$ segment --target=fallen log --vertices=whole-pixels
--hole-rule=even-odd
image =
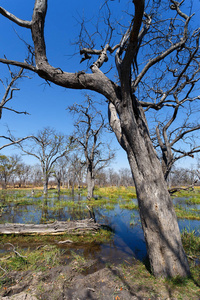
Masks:
[[[97,223],[95,223],[93,219],[83,219],[85,220],[69,221],[55,221],[54,223],[44,224],[30,224],[10,223],[0,224],[0,234],[15,234],[32,235],[36,234],[45,235],[59,235],[67,233],[68,234],[79,234],[90,233],[88,232],[94,233],[98,231],[101,227],[101,225]]]

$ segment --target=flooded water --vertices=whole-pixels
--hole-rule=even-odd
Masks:
[[[114,231],[114,238],[108,243],[91,245],[91,247],[82,245],[75,248],[74,245],[61,245],[62,248],[73,250],[82,254],[86,257],[91,259],[96,258],[99,262],[99,264],[112,263],[120,263],[125,260],[129,262],[134,258],[141,260],[145,260],[147,255],[145,243],[138,211],[136,210],[121,209],[119,204],[115,204],[112,209],[107,209],[99,207],[94,209],[95,216],[98,223],[108,225]],[[82,203],[83,198],[76,196],[72,200],[72,196],[62,196],[59,200],[56,196],[47,200],[40,205],[13,205],[12,203],[4,208],[0,220],[1,223],[33,223],[37,224],[56,220],[64,221],[69,220],[83,219],[89,217],[89,213],[86,205]],[[180,219],[178,221],[181,231],[185,228],[191,231],[195,229],[198,235],[200,232],[200,221]],[[174,203],[185,207],[184,199],[174,199]],[[73,201],[77,203],[76,207],[66,205],[70,202]],[[67,203],[63,207],[63,201]],[[137,202],[134,198],[133,202]],[[62,201],[62,205],[58,204]]]
[[[198,212],[196,213],[200,213],[200,204],[190,204],[185,202],[186,198],[184,197],[180,197],[178,198],[174,198],[173,201],[174,205],[179,205],[185,209],[185,210],[190,211],[194,211],[194,210]]]

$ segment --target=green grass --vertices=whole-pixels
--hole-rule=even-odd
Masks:
[[[175,197],[181,197],[186,198],[185,201],[188,204],[200,204],[200,190],[195,188],[194,190],[187,191],[183,191],[177,192]]]
[[[195,187],[194,189],[184,190],[180,190],[182,191],[176,192],[173,196],[173,198],[176,197],[188,198],[187,200],[186,198],[186,202],[190,204],[190,203],[193,204],[200,204],[200,187]]]
[[[120,196],[123,199],[132,199],[136,198],[136,193],[135,188],[131,187],[105,187],[101,188],[96,188],[95,191],[95,195],[100,196],[107,197],[111,199],[116,198],[117,200]]]
[[[34,250],[17,248],[17,252],[21,255],[20,256],[15,254],[12,250],[12,246],[11,248],[11,252],[7,252],[7,254],[1,254],[0,258],[0,262],[1,266],[6,272],[13,271],[19,271],[36,270],[41,271],[47,269],[45,268],[53,267],[59,264],[61,255],[60,253],[60,249],[53,245],[44,245],[46,246],[42,246],[38,249]],[[4,270],[0,269],[0,276],[4,275]]]
[[[200,217],[199,210],[186,210],[179,205],[176,205],[175,207],[175,211],[178,218],[183,219],[196,220],[200,220]]]
[[[138,209],[138,205],[132,202],[127,202],[129,203],[120,203],[119,205],[121,209],[136,210]]]
[[[190,268],[192,276],[192,277],[195,281],[196,282],[200,283],[200,232],[196,232],[195,230],[191,231],[188,231],[186,228],[182,233],[182,240],[183,246],[187,255],[190,264]]]
[[[95,234],[90,233],[82,235],[66,235],[68,234],[57,236],[43,236],[37,235],[33,236],[11,235],[5,235],[1,236],[1,244],[4,244],[4,248],[8,250],[0,255],[0,289],[5,283],[5,278],[7,273],[11,271],[44,271],[52,268],[56,266],[62,265],[63,254],[62,244],[57,243],[60,241],[71,240],[74,244],[74,246],[79,244],[84,245],[89,248],[96,245],[107,242],[111,240],[113,236],[112,232],[102,229]],[[84,258],[80,256],[73,251],[71,254],[71,259],[76,262],[73,264],[76,266],[77,270],[80,269],[80,263],[83,263]],[[6,243],[11,243],[9,244],[15,245],[15,250],[21,255],[16,255],[13,251],[13,246],[7,245],[6,247]]]
[[[135,292],[142,290],[143,292],[141,299],[187,299],[199,299],[200,292],[200,288],[198,285],[199,281],[196,281],[197,278],[192,277],[188,278],[183,278],[177,277],[172,279],[156,278],[150,273],[142,262],[135,260],[131,263],[126,261],[116,268],[120,271],[118,271],[118,278],[120,283],[123,282],[125,287],[133,287]],[[116,279],[116,286],[118,282]]]
[[[69,200],[62,199],[62,195],[68,195],[72,192],[66,189],[61,191],[61,198],[58,199],[56,190],[54,189],[48,191],[47,204],[46,203],[41,190],[35,190],[35,193],[33,197],[27,197],[27,193],[31,195],[31,189],[27,190],[21,190],[17,189],[13,190],[0,191],[0,196],[2,196],[1,206],[0,213],[2,214],[5,206],[11,203],[15,205],[37,205],[43,209],[47,209],[50,211],[56,211],[63,208],[67,207],[75,209],[87,210],[87,206],[94,207],[92,208],[99,207],[106,210],[114,210],[115,204],[119,204],[121,209],[126,209],[133,210],[138,209],[138,206],[131,200],[136,198],[135,188],[131,187],[126,188],[124,187],[106,187],[102,188],[96,188],[95,193],[96,197],[90,200],[85,199],[81,199],[81,201],[77,201]],[[176,197],[186,197],[188,198],[184,201],[189,204],[200,204],[200,188],[195,188],[194,190],[186,191],[180,191],[176,193]],[[199,210],[193,209],[187,211],[180,206],[176,206],[175,209],[178,218],[195,220],[200,220]],[[83,195],[87,195],[87,188],[78,191]],[[48,202],[52,204],[50,206]],[[76,192],[79,190],[74,190]]]
[[[193,196],[188,199],[187,198],[185,202],[188,204],[200,204],[200,195],[195,195],[197,196]]]
[[[196,230],[190,231],[187,229],[185,229],[182,233],[182,239],[184,247],[186,251],[189,255],[197,255],[200,259],[200,234],[199,230],[198,232],[194,231]]]

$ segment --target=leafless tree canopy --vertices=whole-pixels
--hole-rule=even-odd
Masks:
[[[75,129],[73,136],[74,140],[77,145],[78,151],[76,152],[82,152],[83,158],[82,157],[83,164],[86,168],[87,172],[87,176],[88,198],[93,198],[93,193],[94,188],[96,173],[98,172],[107,166],[114,157],[115,155],[114,151],[110,149],[110,145],[104,141],[102,137],[107,129],[108,132],[108,125],[105,121],[105,118],[102,113],[101,110],[96,107],[100,103],[95,103],[89,95],[86,95],[86,98],[84,104],[75,104],[72,106],[68,107],[68,109],[75,117],[75,121],[74,125]]]
[[[60,158],[65,156],[70,150],[70,144],[66,136],[58,133],[53,128],[47,127],[38,132],[37,135],[32,135],[27,144],[22,143],[24,142],[19,143],[19,147],[25,154],[30,155],[36,158],[40,162],[42,170],[44,187],[44,194],[47,194],[48,186],[48,182],[50,175],[53,171],[53,167],[56,161]]]
[[[167,1],[152,1],[134,0],[130,2],[127,13],[123,23],[118,19],[117,33],[114,29],[112,18],[117,2],[106,1],[100,11],[105,8],[107,12],[104,18],[104,33],[101,40],[101,44],[94,42],[101,32],[100,28],[96,27],[96,35],[88,32],[84,22],[80,36],[80,42],[82,61],[86,62],[91,58],[90,71],[81,71],[78,65],[76,73],[70,73],[51,65],[48,61],[44,33],[45,20],[47,9],[47,0],[36,0],[31,21],[25,21],[0,7],[0,13],[5,17],[20,26],[31,30],[35,56],[35,63],[15,61],[4,58],[0,58],[1,63],[13,65],[35,72],[45,80],[66,88],[93,90],[106,97],[109,107],[109,121],[119,143],[126,152],[136,188],[142,225],[146,242],[150,263],[153,273],[157,276],[186,276],[190,274],[188,262],[182,246],[180,234],[175,213],[167,188],[162,169],[151,139],[145,114],[170,108],[173,117],[181,106],[191,103],[200,98],[195,92],[195,86],[199,79],[199,28],[193,28],[193,16],[191,11],[188,7],[188,2],[171,0]],[[112,70],[109,74],[109,68],[105,68],[105,64],[111,62],[110,67],[115,67],[115,78]]]

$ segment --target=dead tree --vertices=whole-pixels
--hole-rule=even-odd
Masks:
[[[194,155],[200,151],[200,145],[198,142],[198,137],[200,129],[199,117],[200,107],[199,103],[200,97],[196,89],[196,85],[200,80],[200,61],[199,38],[199,29],[187,33],[187,38],[183,46],[176,50],[175,55],[162,61],[162,67],[158,66],[153,73],[150,81],[143,79],[143,99],[142,105],[145,106],[145,110],[151,115],[154,110],[155,120],[150,127],[157,128],[152,136],[156,149],[160,149],[163,172],[166,180],[175,162],[185,157],[190,157],[194,158]],[[156,40],[162,41],[163,45],[167,45],[173,38],[169,36],[164,39],[160,33]],[[171,19],[169,23],[169,28],[175,36],[176,31],[175,20]],[[171,8],[177,10],[180,16],[187,18],[180,10],[179,6],[175,1]],[[146,101],[146,99],[152,99],[152,103]]]
[[[36,136],[32,135],[28,144],[19,143],[19,147],[25,154],[30,155],[34,157],[39,160],[41,166],[43,179],[43,192],[46,196],[48,189],[49,177],[53,171],[53,167],[57,160],[62,157],[66,155],[69,151],[70,147],[67,138],[63,135],[58,133],[52,128],[47,127],[42,130],[38,132]]]
[[[53,170],[53,175],[56,179],[57,185],[58,194],[60,194],[60,190],[61,184],[62,183],[63,188],[65,184],[65,180],[67,176],[67,166],[69,162],[69,159],[65,156],[58,158],[54,165]]]
[[[67,88],[92,90],[104,96],[109,104],[109,117],[110,123],[120,145],[126,151],[136,188],[142,225],[146,242],[151,268],[155,276],[186,276],[190,274],[188,262],[182,246],[181,238],[176,216],[163,174],[161,165],[151,139],[143,107],[150,108],[165,106],[167,99],[165,94],[161,92],[160,97],[155,106],[153,101],[149,98],[141,104],[138,92],[138,100],[136,92],[139,87],[143,88],[144,78],[147,85],[151,79],[151,69],[156,65],[161,68],[163,63],[172,60],[180,51],[184,51],[186,45],[191,36],[195,37],[199,34],[199,30],[189,30],[189,26],[192,15],[188,16],[184,11],[188,11],[183,2],[173,0],[161,2],[162,6],[156,8],[148,3],[145,9],[145,0],[133,0],[133,5],[129,4],[135,12],[129,11],[127,23],[127,30],[123,33],[125,26],[121,27],[122,36],[117,43],[112,39],[113,28],[108,21],[109,33],[98,49],[89,46],[81,49],[84,61],[91,57],[95,60],[90,66],[91,72],[79,71],[72,73],[67,72],[50,64],[47,59],[44,32],[45,19],[47,10],[47,0],[36,0],[31,21],[24,21],[0,7],[0,13],[20,26],[31,30],[35,54],[35,64],[0,58],[1,63],[15,65],[34,72],[44,79],[57,85]],[[117,78],[115,82],[106,74],[102,72],[105,61],[111,60],[115,52],[115,65],[117,73]],[[159,19],[161,13],[155,14],[164,7],[166,20]],[[142,58],[143,51],[139,52],[141,46],[149,55],[148,60]],[[168,42],[163,47],[162,39]]]
[[[194,136],[195,131],[200,131],[200,125],[196,124],[188,123],[187,125],[186,121],[181,125],[174,128],[170,131],[170,125],[175,121],[177,113],[177,109],[174,109],[174,113],[170,120],[164,124],[162,122],[162,125],[159,123],[156,128],[157,141],[158,141],[157,147],[159,147],[161,151],[161,155],[162,167],[165,179],[167,180],[173,166],[177,161],[185,157],[189,157],[194,158],[194,154],[200,152],[200,145],[196,144],[199,138]]]
[[[16,223],[12,224],[8,223],[4,224],[0,224],[0,234],[5,234],[7,235],[12,234],[33,235],[60,235],[68,233],[69,234],[80,235],[87,233],[95,233],[101,229],[101,225],[96,223],[91,219],[83,219],[85,220],[71,221],[57,221],[53,223],[47,224],[24,224]]]
[[[73,136],[77,144],[79,150],[77,151],[82,151],[84,155],[84,164],[86,168],[87,194],[87,198],[90,199],[94,196],[94,192],[95,182],[96,173],[106,167],[114,157],[114,152],[110,150],[109,144],[102,141],[102,133],[107,127],[105,120],[100,110],[95,107],[92,98],[87,94],[86,99],[84,104],[75,104],[67,109],[75,115],[76,119],[75,124],[74,122],[75,130]]]
[[[69,158],[69,164],[67,176],[68,176],[68,181],[71,185],[72,191],[73,194],[76,183],[79,189],[83,182],[83,178],[85,171],[85,165],[80,154],[80,151],[76,150],[78,151],[72,151],[74,152]]]

